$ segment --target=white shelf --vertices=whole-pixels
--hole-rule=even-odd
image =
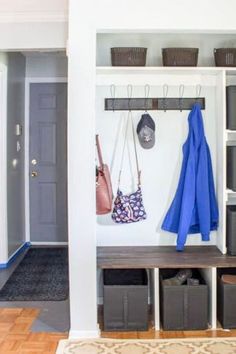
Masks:
[[[236,130],[231,130],[227,129],[226,132],[228,134],[236,134]]]
[[[226,189],[226,191],[227,197],[231,196],[232,197],[236,197],[236,192],[232,190],[228,189]]]
[[[236,68],[225,68],[227,76],[228,75],[236,75]]]
[[[178,85],[182,84],[192,86],[199,84],[203,86],[216,86],[216,79],[221,73],[226,71],[226,68],[216,67],[165,67],[161,66],[151,67],[114,67],[110,66],[104,67],[96,67],[97,80],[96,81],[97,86],[104,86],[112,84],[119,85],[126,85],[130,83],[134,85],[145,85],[147,82],[151,85],[162,85],[166,83],[169,85]],[[234,69],[229,70],[234,72]],[[236,67],[235,69],[235,75],[236,73]]]
[[[227,129],[226,132],[226,145],[229,146],[235,146],[236,140],[236,130],[231,130]]]
[[[147,74],[147,73],[151,74],[156,73],[160,74],[169,72],[178,74],[178,73],[182,75],[184,73],[199,73],[216,75],[220,72],[227,70],[227,68],[217,67],[176,67],[154,66],[142,66],[138,67],[126,66],[96,66],[97,74],[101,75],[102,74],[121,74],[125,73],[132,74],[140,74],[144,73]],[[236,68],[234,68],[229,70],[231,71],[236,74]]]

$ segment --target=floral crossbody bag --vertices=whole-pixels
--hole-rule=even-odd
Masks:
[[[117,195],[114,201],[114,206],[112,216],[113,221],[120,224],[124,224],[136,222],[147,219],[147,215],[144,207],[143,202],[141,187],[141,178],[140,180],[141,173],[139,169],[137,150],[133,120],[131,111],[128,114],[126,126],[124,143],[123,148],[121,161],[121,165],[119,174]],[[120,183],[123,165],[124,159],[125,148],[126,146],[129,121],[131,121],[132,129],[132,134],[134,145],[135,157],[137,172],[138,183],[138,187],[136,191],[130,194],[123,194],[120,188]]]

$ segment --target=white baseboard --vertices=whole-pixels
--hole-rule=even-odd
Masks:
[[[68,242],[30,242],[32,246],[40,245],[42,246],[46,245],[44,246],[52,246],[56,245],[55,246],[59,245],[63,246],[64,245],[68,245]]]
[[[101,334],[99,327],[97,328],[99,329],[92,331],[78,331],[70,330],[69,333],[69,339],[79,339],[96,338],[100,338],[100,334]]]

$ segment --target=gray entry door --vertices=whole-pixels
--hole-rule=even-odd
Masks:
[[[62,242],[67,241],[68,237],[67,232],[67,83],[31,83],[30,88],[30,137],[29,141],[30,149],[29,153],[30,177],[30,240],[36,242]]]

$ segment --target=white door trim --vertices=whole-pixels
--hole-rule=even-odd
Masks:
[[[26,77],[25,82],[25,237],[25,241],[31,243],[30,234],[30,209],[29,186],[29,170],[30,166],[29,161],[29,118],[30,96],[30,83],[67,83],[67,77]],[[37,244],[44,245],[51,245],[51,242],[31,242],[35,245]],[[61,242],[53,242],[53,245],[64,245],[69,243]]]
[[[7,263],[8,259],[8,237],[7,214],[7,66],[3,64],[0,64],[0,167],[1,165],[0,174],[0,228],[1,231],[0,236],[0,264]]]

